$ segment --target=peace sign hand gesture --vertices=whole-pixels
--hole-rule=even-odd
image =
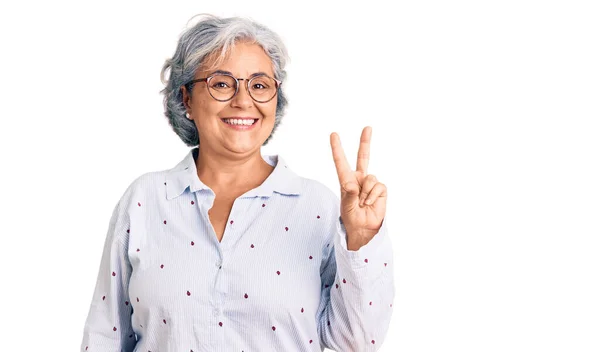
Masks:
[[[341,203],[340,214],[347,233],[347,249],[355,251],[370,241],[380,229],[385,215],[387,196],[387,187],[382,183],[378,182],[375,176],[367,174],[367,169],[370,151],[371,127],[367,126],[362,131],[358,153],[356,171],[352,170],[343,151],[339,137],[335,132],[330,135],[330,140],[334,162],[336,167],[341,189]]]

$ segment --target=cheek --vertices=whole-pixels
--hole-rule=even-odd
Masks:
[[[223,109],[222,104],[209,97],[202,96],[195,99],[195,108],[200,115],[201,119],[206,117],[210,117],[216,115],[219,111]]]
[[[274,121],[276,113],[277,99],[272,99],[274,100],[265,105],[260,108],[259,110],[264,117]]]

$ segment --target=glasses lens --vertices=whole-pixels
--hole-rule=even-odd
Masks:
[[[251,97],[255,100],[259,102],[266,102],[272,99],[276,95],[277,91],[277,83],[274,79],[267,76],[257,76],[250,80],[249,85],[249,90]]]
[[[215,99],[224,101],[229,99],[233,97],[236,91],[236,81],[233,77],[225,75],[214,75],[208,83],[209,92]]]

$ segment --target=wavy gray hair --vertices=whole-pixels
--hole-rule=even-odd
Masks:
[[[208,58],[218,55],[214,66],[220,65],[228,56],[237,41],[248,41],[260,45],[271,59],[275,78],[283,82],[287,74],[284,68],[286,63],[289,59],[286,48],[281,39],[276,33],[264,26],[252,20],[239,17],[221,18],[208,14],[200,14],[191,19],[200,16],[201,20],[192,27],[187,29],[181,34],[173,57],[166,60],[161,71],[161,80],[166,87],[160,92],[164,95],[164,112],[173,130],[185,144],[191,147],[199,145],[199,136],[196,126],[193,121],[185,117],[186,110],[183,101],[182,85],[194,79],[196,71]],[[276,115],[274,127],[270,135],[262,145],[266,145],[273,135],[281,120],[288,102],[281,87],[277,95]],[[166,77],[168,70],[168,80]]]

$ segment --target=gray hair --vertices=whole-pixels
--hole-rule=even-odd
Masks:
[[[183,94],[180,87],[194,78],[197,70],[206,60],[214,55],[218,55],[215,65],[221,64],[226,58],[237,41],[248,41],[260,45],[271,59],[275,78],[283,82],[287,74],[284,68],[286,63],[289,59],[285,45],[278,35],[266,27],[252,20],[238,17],[222,18],[208,14],[201,14],[201,20],[192,27],[185,30],[181,35],[178,41],[176,50],[172,58],[166,60],[161,71],[161,80],[166,87],[160,92],[164,95],[164,112],[173,130],[182,140],[185,144],[191,147],[199,145],[199,135],[195,124],[185,116],[186,111],[183,101]],[[281,87],[277,95],[276,115],[274,127],[270,135],[263,144],[264,146],[270,140],[281,121],[288,102]],[[168,79],[164,79],[168,72]]]

